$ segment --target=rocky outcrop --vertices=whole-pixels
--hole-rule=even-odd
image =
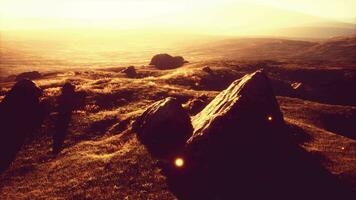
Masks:
[[[35,85],[31,80],[23,79],[18,81],[6,95],[0,105],[0,172],[4,171],[9,165],[15,157],[17,153],[21,148],[26,138],[41,126],[45,113],[44,105],[40,102],[39,98],[42,94],[42,90]]]
[[[42,78],[42,75],[37,71],[33,71],[29,72],[25,72],[20,74],[16,76],[16,81],[18,81],[23,79],[27,79],[32,80]]]
[[[241,141],[241,137],[245,135],[248,137],[253,137],[252,133],[256,127],[264,131],[269,130],[265,128],[274,128],[282,124],[283,124],[283,117],[276,99],[268,79],[263,72],[259,71],[245,76],[241,79],[234,81],[227,89],[222,92],[208,105],[197,115],[192,120],[194,131],[193,135],[188,142],[190,144],[205,140],[210,140],[216,144],[219,140],[225,141],[224,137],[228,137],[230,141]],[[243,133],[243,128],[246,128],[249,133]]]
[[[135,68],[134,66],[130,66],[125,69],[121,71],[121,72],[126,74],[127,76],[127,77],[131,78],[135,78],[137,77],[137,73]]]
[[[203,95],[191,100],[187,102],[184,106],[188,111],[190,115],[195,115],[199,113],[208,103],[208,97],[204,95]]]
[[[267,166],[270,162],[274,163],[280,152],[289,150],[282,145],[288,146],[287,138],[284,133],[284,120],[268,78],[262,71],[258,71],[233,82],[229,87],[218,95],[200,112],[192,118],[193,134],[187,142],[183,154],[186,165],[182,171],[173,167],[165,166],[164,171],[168,178],[169,184],[180,199],[233,199],[237,196],[247,200],[248,195],[254,194],[254,190],[262,191],[266,186],[261,187],[252,185],[256,183],[263,185],[268,183],[259,177],[268,177],[269,182],[276,174],[264,173],[275,166]],[[257,197],[261,193],[257,192],[257,196],[250,199],[262,199]]]
[[[179,56],[176,56],[174,57],[168,54],[156,54],[151,60],[150,65],[153,65],[159,69],[172,69],[177,68],[181,66],[186,62],[183,57]]]
[[[168,165],[164,164],[163,172],[167,177],[168,185],[179,199],[310,199],[339,199],[350,199],[348,190],[344,190],[325,168],[292,140],[291,133],[285,123],[269,79],[261,70],[254,73],[249,74],[240,79],[235,81],[225,90],[218,95],[199,113],[192,118],[193,134],[187,141],[184,149],[178,148],[178,151],[162,144],[175,144],[169,136],[173,133],[180,138],[180,145],[184,138],[189,135],[187,129],[182,129],[183,125],[187,128],[190,124],[186,113],[182,111],[179,103],[168,99],[155,103],[138,120],[141,130],[136,132],[143,143],[149,144],[149,149],[156,149],[158,153],[169,150],[172,155],[180,155],[180,161],[184,160],[185,166],[176,167],[172,164],[174,160],[168,157]],[[168,139],[170,142],[161,142]]]
[[[265,156],[274,154],[279,151],[279,147],[285,143],[286,137],[283,132],[284,124],[283,117],[269,81],[265,74],[261,71],[258,71],[233,82],[227,89],[223,91],[213,100],[198,114],[192,118],[192,123],[194,130],[192,137],[187,142],[188,155],[194,157],[190,159],[198,163],[198,166],[208,165],[210,170],[207,174],[215,174],[224,168],[224,172],[219,173],[219,177],[210,177],[218,182],[226,180],[234,181],[232,178],[237,169],[244,170],[251,169],[267,161]],[[255,163],[252,164],[252,158]],[[238,160],[243,161],[241,164]]]
[[[147,148],[153,155],[160,157],[170,157],[175,155],[185,144],[187,140],[192,134],[192,127],[189,116],[185,110],[182,107],[180,103],[177,99],[169,97],[163,100],[157,102],[153,104],[134,122],[133,126],[134,130],[137,134],[139,139]]]

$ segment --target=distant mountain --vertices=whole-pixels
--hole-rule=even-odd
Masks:
[[[335,22],[323,22],[325,23],[320,23],[310,24],[306,26],[291,27],[278,29],[277,29],[270,32],[276,35],[280,36],[304,38],[314,38],[318,39],[323,38],[328,38],[340,36],[347,36],[356,35],[356,24],[349,23]]]
[[[343,36],[341,37],[336,37],[328,39],[313,41],[308,41],[288,39],[270,38],[239,38],[218,40],[204,44],[200,44],[194,47],[190,47],[190,51],[196,52],[214,57],[224,58],[228,59],[269,60],[292,59],[302,61],[318,61],[338,62],[356,64],[356,36]]]
[[[343,37],[336,37],[319,43],[315,45],[302,52],[298,53],[295,57],[300,59],[311,60],[331,61],[342,62],[346,62],[356,64],[356,34],[355,36]]]

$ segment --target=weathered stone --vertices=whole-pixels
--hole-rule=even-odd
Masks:
[[[257,181],[264,182],[258,177],[264,175],[261,171],[273,169],[274,163],[270,166],[266,165],[269,161],[273,161],[284,149],[280,146],[287,145],[286,138],[283,134],[284,122],[283,117],[269,81],[265,74],[261,71],[258,71],[233,82],[227,89],[223,91],[200,112],[192,118],[192,123],[194,130],[192,137],[187,142],[186,155],[191,162],[190,166],[192,167],[189,177],[199,176],[190,181],[196,181],[202,185],[200,189],[204,188],[217,190],[222,199],[226,195],[225,197],[230,197],[238,188],[242,196],[245,196],[244,192],[249,193],[251,189],[249,181]],[[203,183],[198,180],[202,177],[206,177],[208,183]],[[270,178],[273,177],[272,173],[265,175]],[[260,170],[260,165],[264,165],[264,169]]]
[[[169,97],[163,100],[157,102],[153,104],[135,121],[133,126],[135,131],[136,131],[139,139],[147,148],[153,155],[160,157],[167,157],[174,156],[183,146],[184,148],[185,143],[192,133],[192,127],[189,115],[187,113],[182,107],[180,103],[177,99]]]
[[[168,54],[156,54],[151,60],[150,65],[154,65],[156,67],[160,69],[172,69],[177,68],[181,66],[186,62],[183,57],[179,56],[176,56],[174,57]]]
[[[126,77],[133,78],[137,77],[137,73],[135,68],[134,66],[130,66],[125,69],[120,72],[127,74],[126,75],[128,76]]]
[[[199,113],[192,118],[194,133],[187,143],[186,149],[181,157],[185,160],[185,168],[165,167],[163,171],[167,176],[169,186],[179,199],[296,199],[352,199],[350,191],[345,189],[312,157],[290,138],[291,131],[285,124],[269,80],[263,72],[258,71],[233,82],[227,89],[222,92]]]
[[[18,81],[24,79],[28,79],[32,80],[42,78],[42,75],[37,71],[33,71],[29,72],[25,72],[20,74],[16,76],[16,81]]]
[[[44,106],[40,103],[39,98],[42,94],[42,90],[35,85],[31,80],[23,79],[16,83],[10,91],[6,95],[0,105],[0,172],[6,169],[15,157],[17,153],[21,148],[26,138],[41,126],[45,113]]]
[[[263,127],[262,130],[268,127],[274,127],[283,124],[283,117],[276,99],[268,79],[263,72],[259,71],[245,76],[241,79],[234,81],[227,89],[222,92],[208,105],[197,115],[192,120],[194,131],[193,136],[189,139],[188,143],[193,143],[202,140],[216,140],[212,138],[218,138],[214,143],[220,140],[224,141],[223,137],[229,137],[230,142],[234,138],[238,141],[240,141],[242,136],[245,135],[252,137],[251,133],[241,133],[242,128],[247,128],[247,131],[252,130],[256,127]]]
[[[204,108],[208,103],[208,97],[204,95],[202,96],[198,96],[200,97],[191,100],[185,104],[185,107],[188,111],[190,115],[195,115],[204,109]]]

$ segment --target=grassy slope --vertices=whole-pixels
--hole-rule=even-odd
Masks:
[[[80,90],[84,90],[89,94],[87,106],[74,114],[72,125],[65,146],[65,150],[55,158],[49,154],[54,114],[47,120],[43,129],[19,153],[17,158],[8,171],[0,176],[0,192],[2,199],[27,198],[46,199],[50,198],[57,199],[168,199],[175,198],[168,189],[164,179],[156,165],[156,161],[149,155],[130,130],[130,124],[125,131],[115,129],[117,124],[126,119],[133,119],[142,112],[144,108],[154,101],[169,96],[175,96],[184,102],[200,95],[207,95],[211,100],[221,88],[210,88],[209,82],[213,81],[223,88],[229,81],[244,75],[245,69],[231,69],[231,64],[224,62],[194,63],[177,70],[158,71],[149,67],[139,68],[140,79],[128,79],[116,69],[69,72],[61,74],[50,74],[43,79],[35,81],[38,85],[45,89],[45,95],[53,101],[64,81],[69,80],[77,84]],[[309,151],[321,155],[322,161],[329,170],[351,184],[355,187],[356,183],[352,183],[356,176],[356,141],[327,131],[328,127],[321,120],[324,112],[331,112],[341,117],[346,113],[352,112],[355,108],[348,106],[336,106],[317,103],[293,98],[279,97],[279,101],[287,122],[297,126],[306,131],[312,139],[304,143],[303,147]],[[208,63],[219,74],[218,79],[209,79],[207,74],[200,69]],[[1,83],[4,88],[12,85],[8,83]]]

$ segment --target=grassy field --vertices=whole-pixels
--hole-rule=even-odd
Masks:
[[[0,192],[2,199],[175,199],[166,182],[155,160],[138,141],[131,127],[132,122],[152,103],[169,96],[177,97],[183,104],[205,94],[210,101],[233,81],[254,70],[263,68],[270,78],[287,123],[304,133],[303,137],[296,136],[296,140],[301,140],[301,146],[320,160],[324,167],[356,191],[356,125],[356,100],[354,92],[356,88],[356,66],[349,62],[348,66],[338,65],[334,62],[317,63],[310,61],[278,60],[255,60],[217,59],[210,61],[194,61],[178,69],[166,70],[158,70],[151,66],[136,67],[139,78],[129,78],[120,71],[125,67],[112,67],[93,69],[81,69],[59,70],[43,73],[43,77],[33,81],[44,90],[44,97],[53,103],[60,92],[60,88],[66,81],[76,85],[78,90],[88,93],[85,107],[75,112],[69,130],[63,150],[57,157],[50,154],[55,114],[52,111],[40,130],[28,140],[8,170],[0,176]],[[0,85],[2,98],[14,83],[12,77],[1,80]],[[294,83],[302,83],[302,89],[295,89],[290,85]],[[202,70],[207,65],[213,70],[213,75]]]

